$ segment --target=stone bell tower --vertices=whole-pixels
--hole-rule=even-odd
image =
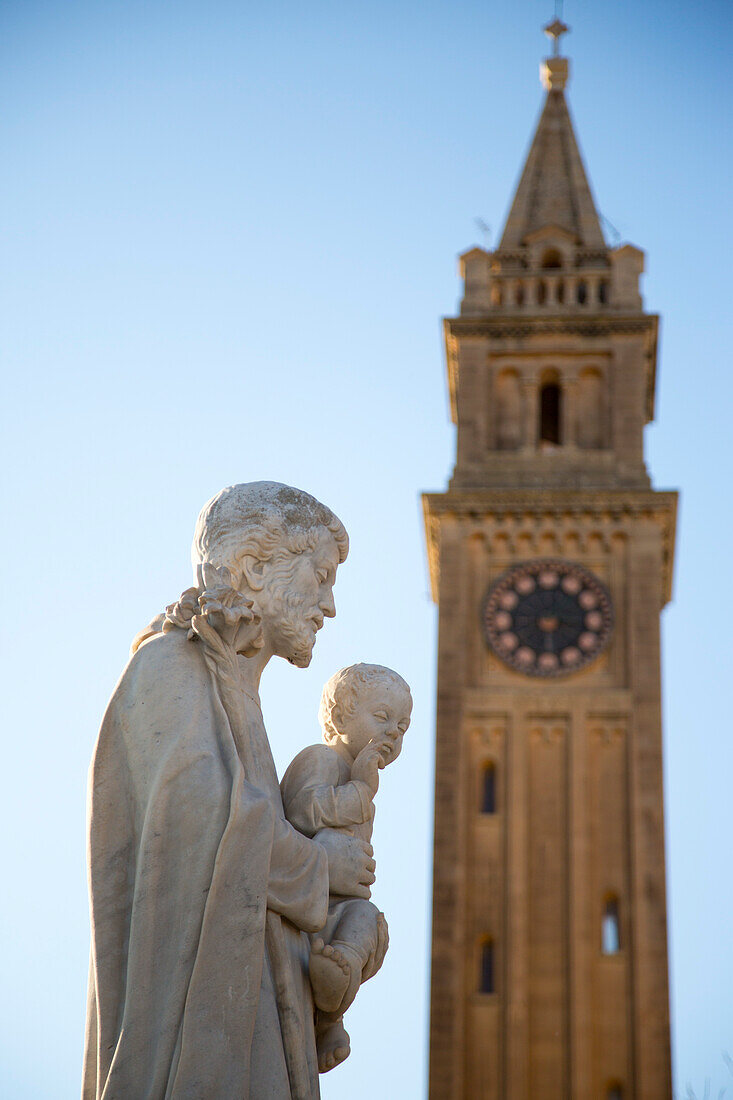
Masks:
[[[465,288],[459,316],[444,322],[450,403],[457,430],[457,461],[447,492],[424,496],[429,564],[439,626],[430,1060],[430,1100],[662,1100],[671,1096],[666,930],[659,620],[671,590],[677,494],[652,490],[643,455],[643,426],[653,418],[658,318],[644,311],[639,285],[644,253],[631,245],[610,249],[604,239],[565,98],[569,61],[557,49],[564,25],[556,20],[547,27],[555,52],[541,66],[546,98],[499,246],[493,253],[476,247],[460,258]]]

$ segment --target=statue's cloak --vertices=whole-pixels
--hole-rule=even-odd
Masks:
[[[261,718],[251,722],[253,774],[245,775],[226,712],[204,660],[201,644],[177,630],[154,636],[138,649],[122,675],[105,714],[90,770],[88,866],[92,938],[83,1100],[222,1100],[290,1096],[273,989],[273,971],[265,946],[266,909],[281,914],[298,997],[303,1046],[300,1053],[314,1098],[318,1096],[311,1002],[299,929],[314,932],[324,924],[329,896],[326,853],[283,821],[275,771]]]

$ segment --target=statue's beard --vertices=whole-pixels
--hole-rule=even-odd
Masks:
[[[269,634],[275,653],[297,667],[305,668],[310,664],[315,641],[315,630],[312,618],[321,620],[322,616],[318,608],[307,609],[300,593],[289,591],[289,578],[279,578],[271,584],[269,596]]]

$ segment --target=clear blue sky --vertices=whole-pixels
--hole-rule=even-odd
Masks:
[[[325,1099],[424,1096],[436,611],[429,602],[418,491],[444,487],[453,459],[439,321],[458,301],[455,254],[480,240],[475,217],[499,231],[541,103],[537,63],[546,50],[539,26],[553,15],[551,2],[299,2],[6,0],[0,9],[0,180],[5,620],[3,730],[0,1094],[16,1100],[74,1097],[79,1086],[88,942],[84,860],[85,773],[100,717],[137,629],[189,584],[188,546],[197,509],[215,490],[234,481],[269,477],[300,485],[328,502],[348,525],[354,549],[335,586],[339,617],[322,632],[311,669],[269,668],[263,696],[278,766],[315,736],[320,685],[337,667],[361,658],[393,665],[413,684],[416,711],[401,760],[385,774],[378,801],[376,898],[387,911],[393,945],[382,972],[349,1013],[354,1053],[322,1086]],[[646,306],[663,314],[657,423],[648,430],[647,453],[656,486],[682,488],[675,598],[664,619],[668,863],[676,1093],[733,1084],[720,1052],[733,1049],[730,682],[730,290],[730,5],[656,0],[602,4],[568,0],[571,108],[599,207],[622,235],[647,251]]]

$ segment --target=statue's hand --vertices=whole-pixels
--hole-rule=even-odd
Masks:
[[[384,767],[384,747],[371,742],[360,751],[353,762],[351,770],[351,779],[365,783],[369,790],[372,798],[376,795],[379,784],[379,770]]]
[[[352,897],[369,898],[371,894],[370,887],[375,881],[375,865],[372,846],[361,839],[343,834],[331,829],[322,829],[313,837],[326,851],[328,860],[330,893]]]

